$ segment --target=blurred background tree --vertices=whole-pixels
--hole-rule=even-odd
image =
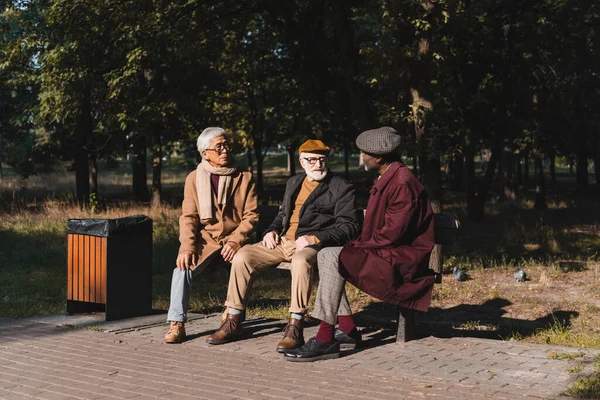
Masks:
[[[470,220],[481,220],[492,188],[502,201],[514,201],[529,182],[536,187],[535,208],[544,209],[546,184],[556,185],[556,159],[572,160],[578,188],[584,192],[590,184],[588,162],[597,170],[600,159],[598,48],[599,5],[592,0],[495,1],[419,0],[396,2],[387,0],[261,1],[191,1],[180,3],[163,0],[136,1],[0,0],[0,164],[10,165],[23,177],[52,167],[52,160],[70,160],[76,177],[76,197],[83,205],[98,188],[99,162],[129,153],[132,164],[132,197],[142,201],[161,202],[163,161],[175,154],[193,154],[196,136],[207,126],[222,126],[232,133],[236,153],[245,153],[249,168],[254,172],[259,192],[264,195],[263,166],[268,149],[283,148],[288,154],[288,173],[295,174],[296,147],[306,138],[322,138],[342,154],[347,177],[355,137],[363,130],[387,124],[394,127],[405,137],[402,151],[427,187],[437,211],[443,209],[443,187],[464,190]],[[482,169],[476,169],[475,160],[485,161]],[[149,171],[152,175],[151,188],[146,184]]]

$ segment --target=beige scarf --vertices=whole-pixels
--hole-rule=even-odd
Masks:
[[[212,167],[207,161],[203,159],[197,168],[196,185],[198,199],[200,220],[210,220],[214,218],[212,199],[212,191],[211,174],[222,176],[220,177],[217,193],[217,201],[219,205],[224,206],[231,192],[232,176],[238,169],[237,164],[230,167]]]

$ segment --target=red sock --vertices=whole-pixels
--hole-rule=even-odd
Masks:
[[[333,341],[334,337],[335,325],[332,325],[325,322],[321,322],[316,337],[317,340],[322,343],[329,343]]]
[[[339,329],[343,331],[343,332],[347,334],[351,332],[352,330],[356,328],[356,326],[351,315],[347,315],[349,316],[338,316]]]

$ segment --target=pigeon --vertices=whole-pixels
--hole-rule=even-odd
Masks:
[[[455,265],[453,269],[453,274],[454,278],[458,281],[464,281],[468,279],[468,276],[466,272],[462,270],[458,269],[457,265],[456,267]]]
[[[516,270],[513,275],[515,280],[518,282],[522,282],[528,280],[527,274],[520,268]]]

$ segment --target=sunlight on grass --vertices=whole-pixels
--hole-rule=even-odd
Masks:
[[[459,330],[476,331],[494,331],[498,330],[498,326],[491,324],[483,324],[479,321],[467,321],[459,326],[455,328]]]
[[[549,359],[558,360],[571,360],[585,356],[583,352],[576,352],[570,353],[560,352],[551,351],[548,356]]]
[[[592,376],[579,378],[569,389],[561,393],[561,395],[577,398],[596,399],[600,399],[600,372],[595,372]]]
[[[571,327],[554,318],[552,325],[545,329],[538,330],[531,336],[525,339],[526,342],[578,348],[589,348],[600,349],[600,336],[597,332],[579,326],[583,317],[573,319]]]
[[[567,368],[567,372],[571,374],[576,374],[580,372],[584,369],[584,364],[581,362],[579,362],[574,365]]]

